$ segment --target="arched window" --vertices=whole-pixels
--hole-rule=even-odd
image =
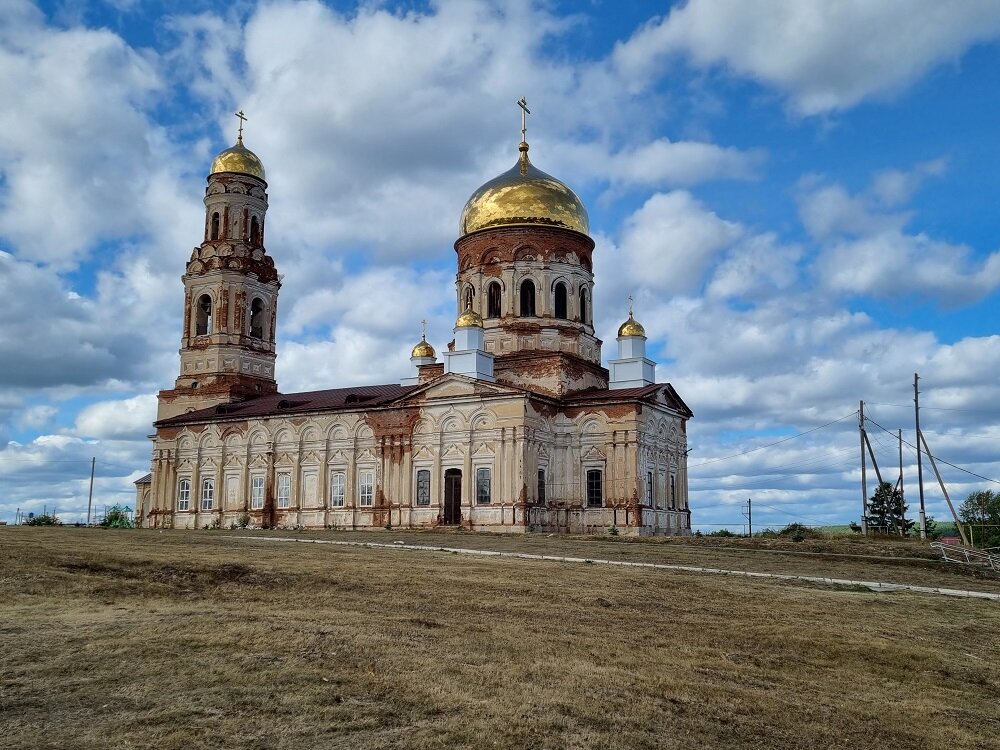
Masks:
[[[580,322],[584,324],[588,324],[588,310],[587,289],[582,287],[580,290]]]
[[[488,302],[487,317],[492,318],[496,318],[501,317],[501,288],[499,282],[492,282],[488,287]]]
[[[520,287],[520,315],[523,317],[533,317],[536,315],[535,308],[535,287],[533,282],[529,279],[523,281]]]
[[[255,247],[259,246],[261,244],[260,231],[260,226],[257,216],[252,216],[250,224],[250,235],[249,240],[251,245]]]
[[[468,309],[473,307],[475,293],[474,289],[471,285],[466,287],[463,300],[462,310]]]
[[[559,281],[555,286],[555,317],[559,319],[567,319],[567,292],[565,284]]]
[[[210,238],[217,241],[220,237],[220,214],[216,212],[212,214],[211,225],[211,231]]]
[[[263,339],[263,317],[264,303],[260,298],[256,298],[251,302],[249,321],[249,334],[251,338],[259,339]]]
[[[196,335],[206,335],[210,333],[212,329],[212,300],[209,294],[203,294],[198,301],[196,315]]]

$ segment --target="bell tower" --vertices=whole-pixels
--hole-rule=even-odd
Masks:
[[[277,392],[274,369],[277,298],[281,283],[272,258],[267,255],[264,244],[267,198],[264,168],[257,156],[244,146],[242,135],[244,115],[237,112],[240,122],[236,144],[220,153],[212,163],[204,200],[206,210],[203,242],[193,250],[182,279],[184,287],[184,311],[180,353],[180,372],[173,389],[159,392],[158,420],[182,413]]]

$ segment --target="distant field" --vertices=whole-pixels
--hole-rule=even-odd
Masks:
[[[239,539],[232,533],[0,528],[0,748],[604,748],[988,748],[1000,746],[1000,603],[909,593],[877,594],[852,588],[591,565]],[[719,538],[690,544],[394,531],[302,534],[302,538],[362,540],[484,548],[882,580],[1000,592],[1000,577],[938,564],[920,544],[813,541],[734,546]]]

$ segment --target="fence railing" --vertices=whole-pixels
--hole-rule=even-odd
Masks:
[[[1000,570],[1000,554],[992,554],[988,552],[940,542],[932,542],[931,547],[940,551],[944,560],[950,562],[981,565],[988,567],[994,570]]]

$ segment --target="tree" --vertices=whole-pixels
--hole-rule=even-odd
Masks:
[[[974,541],[978,536],[979,546],[986,547],[1000,546],[1000,491],[980,490],[971,493],[958,509],[958,514],[962,521],[969,526],[974,535]],[[978,534],[975,533],[978,528]]]
[[[884,534],[896,533],[904,536],[908,533],[914,522],[906,517],[908,507],[905,502],[901,491],[888,482],[881,482],[867,504],[866,522],[869,528]]]
[[[23,525],[32,526],[51,526],[59,524],[58,518],[53,514],[42,514],[33,516],[23,521]]]

